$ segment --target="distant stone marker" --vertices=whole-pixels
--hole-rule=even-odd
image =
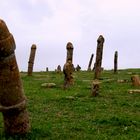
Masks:
[[[16,60],[15,53],[15,49],[16,47],[14,39],[12,35],[9,31],[4,21],[2,20],[0,20],[0,111],[2,112],[4,120],[4,129],[6,133],[10,135],[19,134],[24,134],[28,132],[29,132],[30,128],[29,118],[28,113],[26,109],[26,97],[25,97],[19,72],[18,67]]]
[[[34,62],[36,50],[36,45],[34,43],[31,48],[31,50],[28,64],[28,76],[31,76],[32,75]]]
[[[105,41],[103,36],[101,34],[97,40],[97,45],[96,56],[95,69],[95,74],[94,78],[97,79],[99,79],[101,72],[102,59],[103,51],[103,47],[104,41]]]
[[[61,73],[61,67],[62,66],[58,65],[56,71],[57,73]]]
[[[114,73],[116,74],[117,73],[118,65],[118,53],[119,52],[115,51],[114,58]]]
[[[77,70],[75,71],[80,71],[81,69],[80,65],[77,65],[75,69]]]
[[[94,54],[92,54],[90,59],[88,67],[88,71],[91,71],[91,65],[93,60]]]
[[[66,63],[65,63],[63,68],[64,78],[64,89],[68,88],[70,85],[74,85],[72,84],[74,83],[72,74],[74,70],[74,67],[72,62],[73,58],[73,44],[70,42],[68,42],[66,47],[67,51]]]
[[[50,71],[49,70],[48,66],[47,68],[46,66],[46,72]]]

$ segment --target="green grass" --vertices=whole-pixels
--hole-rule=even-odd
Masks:
[[[0,124],[0,139],[4,140],[7,139],[11,140],[15,139],[36,140],[140,140],[140,94],[137,93],[133,94],[129,94],[127,90],[136,88],[131,86],[131,75],[136,74],[140,75],[140,69],[128,69],[126,70],[120,70],[117,74],[113,74],[113,71],[103,71],[101,76],[100,95],[97,97],[92,97],[90,89],[94,74],[93,72],[88,72],[84,71],[80,72],[76,72],[72,75],[74,75],[75,84],[70,88],[66,90],[63,90],[63,81],[64,77],[63,74],[59,74],[54,72],[37,72],[33,73],[33,76],[29,77],[25,73],[21,73],[24,89],[26,95],[28,99],[28,109],[32,128],[30,133],[25,136],[15,136],[15,138],[5,138],[3,131],[3,123]],[[52,82],[56,83],[56,88],[42,88],[41,84],[47,82]],[[121,79],[125,79],[129,82],[123,83],[119,83],[116,81]],[[3,122],[2,115],[0,117],[0,121]]]

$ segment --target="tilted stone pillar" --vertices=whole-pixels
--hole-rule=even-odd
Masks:
[[[115,51],[114,58],[114,73],[117,73],[118,63],[118,53],[119,52]]]
[[[94,54],[92,54],[90,59],[88,67],[88,71],[91,71],[91,66],[93,59]]]
[[[31,76],[32,75],[34,62],[36,50],[36,45],[34,43],[31,48],[31,50],[28,64],[28,76]]]
[[[72,43],[68,42],[66,47],[67,51],[66,63],[65,63],[63,68],[64,78],[64,89],[68,88],[70,85],[74,85],[72,84],[74,83],[72,74],[74,70],[74,65],[72,64],[73,56],[73,47]]]
[[[15,53],[15,49],[16,47],[14,39],[12,35],[9,31],[4,21],[2,20],[0,20],[0,111],[2,112],[4,120],[4,129],[6,133],[11,135],[16,134],[23,134],[27,133],[30,129],[29,118],[28,113],[26,109],[26,97],[25,97],[19,72],[16,60]]]
[[[95,69],[95,74],[94,78],[97,79],[99,79],[101,72],[102,59],[103,51],[104,38],[101,34],[97,40],[97,45],[96,56]]]

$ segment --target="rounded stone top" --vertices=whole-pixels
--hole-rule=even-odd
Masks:
[[[0,20],[0,40],[3,40],[7,38],[10,34],[10,33],[7,27],[5,22],[1,19]]]
[[[66,48],[69,49],[73,49],[73,44],[70,42],[68,42]]]
[[[118,51],[115,51],[115,57],[119,56],[118,55]]]
[[[14,54],[14,49],[15,51],[16,45],[14,39],[11,33],[9,32],[8,27],[7,27],[5,22],[1,19],[0,20],[0,60],[2,60],[11,55]]]
[[[97,40],[98,43],[102,43],[100,42],[104,43],[105,40],[104,39],[103,35],[100,35],[98,39]]]
[[[31,48],[32,49],[36,49],[36,45],[34,43]]]
[[[117,52],[119,51],[115,51],[115,54],[119,53]]]

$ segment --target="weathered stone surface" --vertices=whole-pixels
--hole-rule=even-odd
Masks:
[[[114,58],[114,73],[116,74],[117,73],[118,65],[118,53],[119,52],[115,51]]]
[[[101,72],[102,59],[103,51],[104,38],[101,34],[97,40],[97,45],[96,56],[95,69],[95,74],[94,78],[97,79],[99,79]]]
[[[95,97],[99,95],[100,82],[97,80],[95,80],[92,82],[91,93],[92,91],[91,95]]]
[[[126,79],[118,79],[117,82],[120,83],[125,83],[130,82]]]
[[[132,90],[128,90],[128,93],[132,94],[133,93],[140,93],[140,89],[130,89]]]
[[[64,77],[64,89],[68,88],[69,86],[74,84],[74,82],[72,74],[75,68],[74,67],[73,62],[72,64],[73,58],[73,48],[74,50],[72,43],[70,42],[68,42],[66,47],[67,51],[67,55],[66,62],[64,65],[63,69]]]
[[[132,85],[135,86],[140,86],[140,82],[139,75],[134,75],[131,77]]]
[[[63,69],[64,77],[64,89],[65,89],[74,84],[72,73],[73,73],[73,66],[71,60],[67,60],[69,61],[64,65]]]
[[[4,128],[6,133],[11,135],[16,134],[24,134],[28,132],[29,132],[30,128],[29,118],[28,113],[26,109],[26,100],[23,89],[21,80],[15,55],[15,49],[16,47],[14,39],[12,35],[9,31],[4,21],[2,20],[0,20],[0,111],[2,112],[4,120]]]
[[[88,69],[86,70],[91,71],[91,65],[93,60],[94,54],[92,54],[89,62]]]
[[[73,62],[73,50],[74,48],[72,43],[70,42],[68,42],[66,47],[67,51],[66,63],[67,62],[69,61],[67,60],[71,60],[72,64]]]
[[[40,85],[42,86],[41,87],[51,88],[56,87],[56,84],[54,83],[44,83]]]
[[[31,76],[32,75],[34,62],[36,50],[36,45],[34,43],[31,48],[30,57],[29,56],[28,67],[28,76]]]

